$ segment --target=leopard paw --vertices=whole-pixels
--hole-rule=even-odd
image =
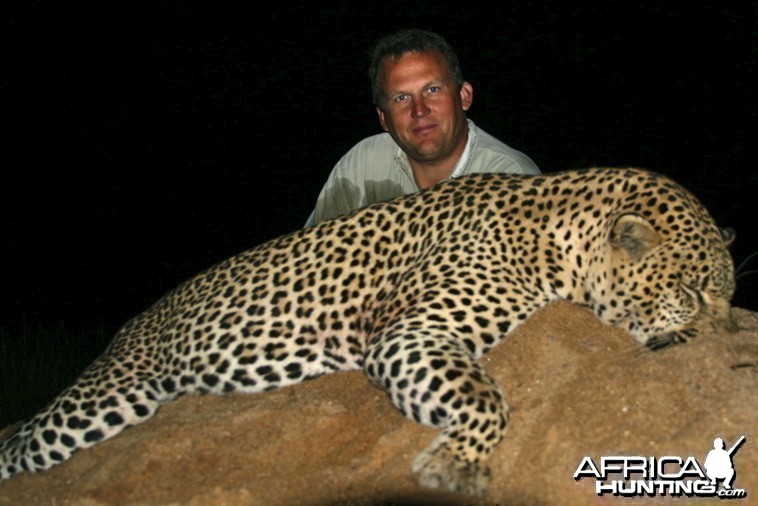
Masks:
[[[433,449],[428,449],[418,455],[413,464],[412,470],[420,487],[466,493],[480,496],[486,489],[490,479],[490,468],[481,462],[468,462],[458,458],[443,445]]]

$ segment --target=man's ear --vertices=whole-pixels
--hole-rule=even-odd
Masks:
[[[384,131],[388,131],[388,129],[386,125],[384,113],[378,106],[376,109],[381,126]]]
[[[460,95],[462,107],[463,110],[466,111],[471,107],[473,100],[473,88],[471,84],[465,81],[461,85]]]
[[[632,213],[628,213],[619,217],[616,221],[611,232],[610,241],[614,250],[625,253],[628,257],[634,261],[638,261],[649,251],[657,246],[661,243],[661,238],[649,222],[640,216]]]

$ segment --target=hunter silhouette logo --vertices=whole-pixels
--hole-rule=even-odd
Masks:
[[[736,476],[733,457],[746,440],[743,434],[727,451],[724,439],[718,438],[713,439],[713,449],[709,451],[702,466],[694,456],[684,458],[677,456],[651,457],[639,456],[601,456],[598,464],[590,457],[584,457],[572,477],[577,481],[586,477],[595,478],[595,491],[598,496],[608,495],[629,497],[638,496],[654,496],[717,497],[725,499],[739,499],[747,497],[745,489],[731,488]]]
[[[727,490],[731,490],[731,484],[734,479],[735,475],[732,457],[737,450],[745,442],[745,436],[742,436],[728,451],[724,449],[724,441],[720,438],[714,439],[713,446],[714,449],[709,452],[705,460],[704,465],[708,477],[715,486],[718,480],[723,480],[723,488]]]

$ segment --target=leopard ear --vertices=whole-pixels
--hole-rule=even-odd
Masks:
[[[627,213],[617,218],[612,229],[610,239],[611,244],[614,250],[620,251],[626,253],[631,260],[636,262],[640,259],[649,251],[657,246],[661,243],[661,238],[649,222],[640,216],[632,213]]]
[[[727,247],[732,245],[736,237],[736,232],[733,228],[729,227],[725,227],[720,229],[723,241]]]

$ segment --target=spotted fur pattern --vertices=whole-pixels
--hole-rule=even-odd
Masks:
[[[445,182],[428,191],[376,205],[269,242],[219,264],[182,284],[121,329],[103,355],[73,384],[0,446],[0,478],[49,468],[75,453],[151,417],[161,404],[187,393],[257,392],[300,382],[332,371],[362,369],[407,417],[441,429],[437,438],[414,460],[413,471],[420,485],[481,494],[490,479],[486,459],[505,434],[508,408],[503,393],[477,360],[536,310],[559,298],[589,306],[601,320],[627,330],[639,342],[654,348],[686,340],[703,328],[732,329],[729,301],[734,289],[733,265],[721,233],[707,212],[692,195],[666,177],[635,169],[591,169],[536,176],[478,175]]]

